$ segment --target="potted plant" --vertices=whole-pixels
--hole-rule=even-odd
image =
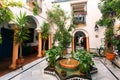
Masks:
[[[106,54],[106,58],[110,59],[108,60],[113,60],[115,58],[115,54],[113,53],[114,39],[115,41],[114,34],[114,23],[115,23],[118,18],[119,20],[119,10],[120,10],[118,6],[120,3],[120,1],[116,0],[100,0],[102,1],[98,4],[100,5],[98,6],[102,14],[101,18],[100,18],[98,22],[97,20],[97,24],[100,26],[102,26],[106,28],[105,33],[105,52],[108,52]],[[108,55],[113,56],[109,58]],[[109,51],[110,54],[108,54]]]
[[[107,59],[110,60],[114,60],[115,56],[113,49],[114,43],[113,44],[114,40],[114,37],[113,28],[108,28],[108,30],[106,30],[105,35],[105,40],[106,44],[105,42],[106,46],[105,45],[106,51],[105,49],[106,53],[107,54],[105,54]]]
[[[24,41],[29,39],[28,31],[29,33],[27,25],[27,20],[26,13],[22,13],[20,10],[20,15],[16,17],[16,21],[15,34],[15,42],[19,44],[19,57],[17,61],[18,66],[19,65],[23,64],[24,60],[22,54],[22,46]]]
[[[59,48],[57,46],[53,46],[52,48],[46,51],[46,56],[48,57],[47,60],[49,64],[49,68],[53,70],[55,69],[55,67],[58,55],[59,55],[59,50],[58,52]]]
[[[120,55],[120,35],[119,35],[115,37],[114,44],[118,54]]]
[[[66,54],[67,53],[67,49],[70,44],[72,40],[72,37],[70,33],[65,29],[64,29],[60,31],[57,31],[54,37],[54,39],[57,39],[55,40],[60,42],[58,42],[58,46],[60,46],[63,52],[63,54]]]
[[[58,42],[58,46],[60,46],[62,50],[62,51],[67,50],[68,46],[70,45],[72,38],[71,33],[70,35],[70,31],[75,27],[71,22],[69,25],[66,25],[67,20],[71,18],[67,16],[64,10],[61,9],[59,5],[55,5],[53,8],[53,10],[47,12],[49,21],[51,22],[49,23],[52,23],[56,25],[57,29],[54,35],[53,40],[53,45],[55,45],[55,42]]]
[[[45,47],[46,43],[46,42],[49,36],[49,31],[50,27],[49,23],[45,22],[43,22],[43,25],[41,27],[41,37],[43,40],[43,48],[42,55],[44,56],[45,49],[46,45]]]
[[[94,64],[94,63],[92,59],[93,55],[92,57],[92,54],[91,54],[85,50],[80,49],[74,54],[74,58],[78,60],[79,62],[79,68],[81,75],[84,75],[89,73],[91,68],[91,66],[95,65]]]
[[[36,15],[38,15],[41,11],[42,13],[42,9],[39,7],[37,2],[36,1],[32,2],[32,3],[34,7],[33,8],[33,14]],[[40,5],[40,4],[39,3],[39,5]]]

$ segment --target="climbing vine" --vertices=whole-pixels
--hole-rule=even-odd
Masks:
[[[114,25],[116,21],[116,19],[120,20],[120,7],[119,3],[120,5],[120,0],[101,0],[101,1],[98,5],[99,8],[102,14],[101,18],[100,18],[98,22],[97,20],[97,23],[98,25],[106,28],[105,34],[105,38],[106,48],[112,51],[113,50],[114,40]]]

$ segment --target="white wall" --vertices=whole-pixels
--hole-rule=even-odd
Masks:
[[[100,10],[99,12],[98,6],[99,0],[89,0],[87,4],[87,14],[88,14],[86,18],[87,18],[87,22],[86,20],[87,24],[86,30],[88,31],[89,35],[90,44],[90,48],[99,48],[101,44],[101,38],[104,38],[104,28],[99,27],[99,31],[97,32],[94,31],[94,27],[97,20],[98,21],[100,19],[101,15]],[[95,35],[98,35],[98,38],[95,37]]]
[[[71,13],[71,3],[72,3],[76,2],[74,3],[78,2],[87,1],[87,11],[86,22],[86,26],[84,27],[79,28],[81,29],[85,29],[83,30],[87,31],[89,38],[89,42],[90,48],[99,48],[102,43],[101,42],[101,38],[104,38],[104,28],[102,28],[100,27],[98,32],[95,32],[94,29],[95,24],[98,19],[99,21],[99,19],[101,16],[101,14],[98,8],[98,6],[99,0],[85,0],[79,1],[81,0],[75,0],[77,1],[65,2],[61,2],[56,4],[60,4],[61,8],[63,8],[67,13],[68,11],[69,16]],[[98,35],[98,38],[95,37],[95,35]]]
[[[84,29],[88,34],[89,38],[90,48],[99,48],[101,44],[101,38],[104,38],[104,28],[102,28],[100,27],[98,32],[95,32],[94,29],[95,23],[101,16],[101,14],[98,8],[98,4],[100,0],[77,0],[75,1],[61,2],[57,4],[60,4],[61,8],[63,8],[67,13],[65,14],[70,15],[71,15],[71,3],[77,2],[78,4],[78,2],[87,1],[87,11],[86,22],[86,26],[80,28],[80,29]],[[32,15],[36,18],[38,22],[37,29],[39,29],[39,28],[42,24],[44,20],[45,22],[46,17],[47,19],[46,11],[51,9],[52,8],[52,4],[51,4],[50,0],[44,0],[42,4],[42,13],[39,14],[39,17],[38,15],[36,16],[33,15],[30,11],[23,8],[21,9],[22,11],[26,11],[28,15]],[[11,10],[15,13],[13,14],[18,14],[20,10],[20,9],[19,9],[15,7],[14,6]],[[98,35],[98,38],[95,37],[95,35]],[[41,18],[44,17],[45,19]]]

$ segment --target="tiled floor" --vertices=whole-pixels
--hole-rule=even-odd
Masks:
[[[95,80],[117,80],[114,76],[107,68],[107,67],[111,67],[112,70],[116,68],[112,67],[113,65],[110,64],[112,63],[106,60],[105,64],[104,61],[104,59],[99,58],[95,58],[94,60],[95,64],[98,69],[98,73],[92,75],[92,79]],[[120,70],[119,69],[119,71],[120,71]],[[116,72],[115,71],[115,73],[116,73]],[[120,79],[120,78],[119,77],[119,79]]]
[[[8,73],[13,71],[13,70],[9,68],[9,67],[11,63],[12,59],[10,57],[8,58],[0,58],[0,77]],[[39,58],[35,56],[38,54],[34,53],[26,56],[24,56],[24,60],[25,60],[23,65],[25,65],[29,63],[38,59]]]
[[[53,75],[44,74],[44,69],[47,65],[46,58],[44,57],[45,58],[41,58],[24,66],[23,69],[22,71],[22,69],[18,69],[5,75],[1,77],[0,76],[0,80],[57,80],[56,77],[52,76]],[[102,58],[97,58],[99,57],[93,59],[95,63],[95,65],[98,69],[98,72],[94,74],[92,74],[92,80],[120,80],[120,69],[116,68],[118,67],[113,67],[115,66],[111,64],[111,62],[106,60],[105,64],[106,63],[105,65],[104,63],[104,59]],[[113,74],[110,72],[111,70],[113,73]]]

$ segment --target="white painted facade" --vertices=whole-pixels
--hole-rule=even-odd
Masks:
[[[42,0],[42,13],[39,13],[41,14],[34,16],[36,15],[33,15],[33,13],[27,9],[24,8],[24,7],[28,8],[30,8],[25,4],[26,2],[26,0],[23,0],[24,4],[24,6],[23,8],[11,7],[10,10],[11,8],[11,12],[12,10],[14,14],[18,15],[21,9],[22,12],[26,12],[28,14],[26,15],[33,16],[33,18],[34,18],[37,24],[37,26],[36,30],[40,31],[39,30],[41,25],[42,25],[43,21],[46,21],[47,18],[46,11],[51,9],[52,8],[52,4],[58,4],[67,12],[67,15],[71,15],[72,10],[71,3],[75,3],[87,1],[87,10],[86,21],[86,25],[82,27],[82,26],[77,28],[70,33],[74,36],[75,32],[79,31],[83,31],[86,35],[88,38],[89,36],[89,48],[99,48],[100,46],[101,44],[102,46],[101,39],[104,38],[104,28],[100,27],[99,26],[99,31],[95,32],[94,29],[96,21],[99,20],[100,16],[101,18],[101,14],[98,8],[98,6],[99,0],[75,0],[75,1],[73,0],[65,2],[53,3],[50,2],[52,1],[48,0]],[[98,35],[98,37],[95,36]],[[71,48],[71,45],[70,46]]]
[[[101,43],[101,39],[105,38],[104,37],[104,28],[100,27],[99,26],[99,31],[96,31],[95,33],[94,29],[96,21],[99,20],[100,16],[101,18],[101,14],[98,8],[98,6],[99,0],[74,0],[76,1],[72,0],[67,2],[60,2],[55,4],[59,4],[61,7],[62,8],[67,12],[68,12],[69,15],[71,15],[72,10],[71,3],[75,3],[88,1],[87,2],[87,10],[86,21],[86,25],[82,27],[82,26],[75,29],[72,33],[73,37],[74,36],[75,32],[79,31],[83,31],[85,33],[88,38],[89,36],[89,48],[98,48],[104,43]],[[96,35],[98,35],[97,39],[96,36]]]

